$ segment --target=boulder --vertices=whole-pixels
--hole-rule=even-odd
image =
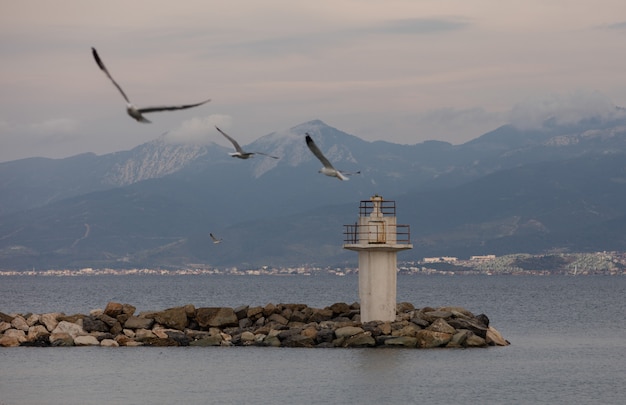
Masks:
[[[11,323],[3,321],[0,321],[0,334],[1,334],[5,331],[12,328],[12,327]]]
[[[51,345],[56,347],[63,346],[73,346],[74,344],[74,340],[72,336],[68,333],[64,332],[60,332],[54,333],[54,332],[50,334],[49,340]]]
[[[485,340],[488,345],[505,346],[509,345],[510,343],[505,339],[502,336],[496,329],[490,326],[489,326],[487,331]]]
[[[487,345],[486,341],[482,337],[478,336],[473,333],[471,333],[467,338],[465,342],[465,347],[486,347]]]
[[[246,344],[246,342],[255,342],[256,340],[254,333],[253,333],[249,331],[245,331],[242,333],[240,338],[243,343]]]
[[[372,347],[376,345],[375,339],[367,332],[363,332],[345,338],[342,347]]]
[[[134,316],[130,316],[124,324],[124,329],[150,329],[154,323],[154,319],[149,318],[145,318]]]
[[[103,339],[100,343],[101,346],[104,347],[119,347],[119,343],[116,341],[112,339]]]
[[[451,311],[438,310],[434,310],[432,311],[423,312],[423,318],[430,322],[434,322],[435,320],[440,318],[447,319],[453,316]]]
[[[266,319],[271,322],[275,322],[282,325],[287,325],[289,321],[288,320],[286,317],[277,313],[273,313]]]
[[[198,346],[202,347],[209,346],[220,346],[222,342],[222,336],[218,334],[214,335],[203,337],[197,340],[192,341],[189,345],[192,346]]]
[[[308,320],[310,322],[317,322],[317,323],[331,320],[333,316],[333,311],[330,309],[312,309],[312,312]]]
[[[134,340],[140,342],[151,340],[156,338],[156,336],[151,330],[143,329],[138,329],[136,332]]]
[[[241,320],[248,317],[248,312],[249,306],[247,305],[242,305],[244,306],[240,306],[234,309],[234,311],[238,319]]]
[[[394,330],[392,333],[392,336],[397,337],[403,336],[406,337],[415,337],[417,334],[421,329],[419,326],[413,323],[409,322],[407,325],[402,328],[398,330]]]
[[[430,326],[426,327],[426,330],[428,330],[445,333],[450,334],[452,335],[456,333],[456,329],[448,324],[444,319],[440,318],[437,318]]]
[[[0,312],[0,322],[6,322],[10,324],[14,317],[14,316],[9,315],[2,312]]]
[[[122,313],[123,309],[124,309],[123,304],[115,302],[109,302],[106,307],[104,311],[104,314],[113,318],[115,318]]]
[[[136,307],[132,305],[128,304],[123,304],[122,307],[122,314],[124,314],[130,316],[134,315],[135,311],[136,311]]]
[[[455,348],[465,347],[465,344],[468,337],[472,334],[473,334],[471,331],[467,330],[460,330],[455,333],[450,341],[446,346],[446,347]]]
[[[41,325],[34,325],[36,326],[31,326],[28,331],[27,338],[28,341],[31,342],[35,341],[41,338],[41,337],[45,337],[49,336],[50,332],[47,330],[45,326]]]
[[[346,327],[342,327],[335,330],[335,334],[337,338],[348,337],[359,334],[364,332],[364,329],[360,327],[352,326],[344,326]]]
[[[60,321],[57,326],[52,332],[52,334],[68,333],[72,338],[88,334],[83,330],[84,329],[77,324],[65,321]]]
[[[393,337],[384,339],[384,345],[389,346],[404,347],[411,348],[415,348],[417,344],[417,338],[408,336],[399,336],[397,337]]]
[[[452,318],[447,320],[448,324],[457,330],[466,329],[471,331],[482,338],[486,338],[487,328],[486,326],[478,321],[474,318],[469,319],[463,318]]]
[[[417,342],[417,347],[422,348],[431,348],[443,346],[447,344],[451,340],[453,335],[447,333],[439,332],[428,330],[421,330],[416,334]]]
[[[58,324],[58,318],[64,315],[61,313],[56,312],[54,313],[48,313],[42,314],[41,313],[39,322],[43,324],[49,332],[51,332],[55,329]]]
[[[120,322],[115,318],[117,317],[112,317],[103,313],[103,314],[97,316],[97,320],[98,319],[102,321],[110,327],[113,327],[116,323]]]
[[[20,342],[21,343],[19,338],[15,336],[9,336],[4,335],[0,336],[0,347],[15,347],[20,346]]]
[[[89,316],[87,317],[83,318],[83,329],[87,332],[97,331],[98,332],[109,332],[109,326],[103,321],[99,319]]]
[[[312,347],[315,345],[315,341],[311,337],[304,336],[298,333],[299,334],[293,334],[281,341],[282,346],[287,347]]]
[[[413,304],[406,302],[400,302],[402,303],[397,303],[396,308],[397,313],[404,313],[408,312],[416,310],[415,309],[415,306],[414,308]]]
[[[40,315],[36,314],[31,314],[26,320],[26,321],[30,328],[31,327],[39,323]]]
[[[27,332],[29,328],[29,326],[25,319],[20,315],[17,316],[12,319],[11,323],[12,327],[16,329],[23,330],[21,331]]]
[[[3,336],[8,337],[14,337],[18,339],[20,343],[25,342],[27,341],[27,337],[25,332],[23,330],[19,329],[8,329],[3,335]]]
[[[95,346],[100,345],[100,341],[95,337],[90,335],[87,335],[83,336],[77,336],[74,340],[74,345],[77,346]]]
[[[221,327],[238,326],[238,320],[237,316],[232,308],[224,307],[208,307],[206,308],[198,308],[196,311],[196,319],[200,327],[206,328],[209,327]]]
[[[159,323],[167,327],[183,331],[187,326],[189,322],[187,317],[187,313],[185,307],[175,307],[159,312],[154,313],[154,320]]]
[[[279,310],[274,304],[270,303],[268,303],[263,309],[263,314],[266,318],[270,316],[270,315],[279,311]]]
[[[345,303],[335,303],[328,307],[332,311],[335,316],[343,314],[349,313],[351,309],[349,305]]]

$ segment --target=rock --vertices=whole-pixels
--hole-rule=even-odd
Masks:
[[[138,329],[136,332],[134,340],[140,342],[151,340],[156,338],[156,336],[151,330],[143,329]]]
[[[58,318],[64,314],[56,312],[54,313],[49,313],[41,314],[40,316],[40,320],[39,322],[43,324],[49,332],[51,332],[55,329],[58,324]]]
[[[453,316],[458,317],[474,318],[475,317],[473,313],[462,307],[454,306],[447,306],[449,307],[443,307],[438,309],[441,311],[446,311],[451,312]]]
[[[274,304],[270,303],[268,303],[263,309],[263,314],[266,318],[270,316],[272,314],[277,312],[278,310],[278,309]]]
[[[484,324],[480,323],[474,318],[470,319],[462,318],[452,318],[447,320],[448,324],[457,330],[466,329],[471,331],[482,338],[486,338],[487,328]]]
[[[328,307],[331,310],[335,316],[342,314],[344,314],[349,313],[351,309],[349,305],[345,303],[335,303]]]
[[[447,344],[451,340],[453,335],[451,334],[439,332],[428,330],[421,330],[416,334],[417,342],[417,347],[422,348],[431,348],[443,346]]]
[[[333,329],[329,328],[322,328],[317,332],[316,337],[316,341],[320,343],[326,342],[330,343],[331,342],[335,339],[335,334]]]
[[[396,309],[397,313],[404,313],[408,312],[413,311],[415,310],[415,306],[414,308],[413,304],[406,302],[401,302],[396,305]]]
[[[122,312],[124,308],[122,304],[121,303],[113,302],[109,302],[106,307],[104,311],[104,314],[110,317],[115,318],[122,313]]]
[[[87,332],[97,331],[98,332],[109,332],[109,327],[106,323],[99,319],[89,316],[87,317],[83,318],[83,329]]]
[[[309,337],[316,340],[318,332],[316,328],[312,326],[310,326],[303,329],[302,328],[301,334],[304,336]]]
[[[199,346],[203,347],[208,346],[220,346],[222,342],[222,336],[218,334],[218,335],[207,336],[197,340],[192,341],[189,345],[192,346]]]
[[[9,336],[4,335],[0,336],[0,347],[15,347],[20,346],[20,339],[16,336]]]
[[[34,325],[36,326],[31,326],[28,331],[27,340],[27,341],[32,342],[33,342],[43,337],[47,338],[50,334],[50,333],[46,328],[45,326],[41,325]]]
[[[40,316],[36,314],[33,314],[27,318],[26,321],[29,327],[31,327],[39,323]]]
[[[415,337],[417,334],[421,329],[421,328],[413,323],[408,322],[408,325],[404,326],[402,329],[396,330],[392,332],[392,336],[397,337],[403,336],[406,337]]]
[[[248,313],[249,307],[248,305],[244,305],[235,308],[234,311],[239,321],[240,320],[241,320],[248,317]]]
[[[476,320],[486,327],[489,327],[490,321],[488,317],[484,314],[480,314],[475,317]]]
[[[467,338],[465,342],[465,346],[468,347],[486,347],[487,345],[486,341],[482,337],[478,336],[473,333],[471,333]]]
[[[3,321],[0,321],[0,334],[1,334],[5,331],[12,328],[12,327],[11,323]]]
[[[211,326],[216,327],[238,326],[238,319],[232,308],[222,307],[211,307],[207,308],[198,308],[196,312],[196,319],[199,325],[204,328]]]
[[[447,347],[454,348],[465,347],[465,344],[468,337],[472,334],[473,334],[471,331],[467,330],[460,330],[455,333],[450,341],[446,346]]]
[[[333,316],[333,311],[329,309],[313,309],[311,314],[309,317],[308,321],[311,322],[317,322],[317,323],[325,321],[331,320]]]
[[[123,304],[122,307],[122,314],[124,314],[130,316],[134,315],[135,311],[136,311],[136,307],[132,305],[128,304]]]
[[[344,326],[346,327],[342,327],[335,330],[335,334],[337,338],[348,337],[364,332],[364,329],[359,327],[351,326]]]
[[[375,339],[367,332],[363,332],[345,338],[342,347],[372,347],[376,345]]]
[[[87,335],[83,336],[77,336],[74,340],[74,345],[77,346],[93,346],[100,345],[100,341],[95,337],[90,335]]]
[[[244,331],[241,335],[241,341],[245,343],[246,342],[255,342],[256,340],[254,333],[248,331]]]
[[[150,329],[154,323],[154,319],[149,318],[145,318],[134,316],[130,316],[124,324],[124,328],[129,329]]]
[[[116,323],[120,322],[114,317],[112,317],[103,313],[96,318],[102,321],[110,327],[113,327]]]
[[[445,333],[453,335],[456,333],[456,329],[448,324],[444,319],[440,318],[437,318],[430,326],[426,327],[426,330],[430,330],[432,331]]]
[[[188,323],[187,313],[184,307],[175,307],[154,314],[154,320],[159,323],[170,328],[176,329],[182,331],[187,327]]]
[[[118,347],[120,346],[118,342],[112,339],[103,339],[100,343],[101,346],[104,347]]]
[[[56,347],[63,346],[73,346],[74,344],[74,340],[72,336],[68,333],[64,332],[60,332],[54,333],[54,332],[50,334],[49,340],[51,345]]]
[[[453,312],[449,311],[435,310],[434,311],[430,311],[426,312],[423,313],[424,317],[424,319],[428,320],[429,322],[433,322],[437,319],[440,318],[447,319],[451,317]]]
[[[285,339],[281,340],[282,346],[287,347],[314,347],[315,341],[311,338],[303,335],[299,334],[293,334],[289,336]]]
[[[5,322],[10,324],[12,321],[14,317],[9,315],[2,312],[0,312],[0,320],[1,322]]]
[[[400,336],[388,338],[384,340],[384,345],[389,346],[395,346],[402,347],[415,348],[417,344],[417,338],[408,336]]]
[[[70,322],[64,321],[60,321],[57,326],[52,332],[52,334],[68,333],[73,339],[78,336],[86,335],[87,334],[83,329],[83,328],[76,324]]]
[[[165,330],[168,339],[176,343],[176,345],[181,346],[189,346],[191,339],[183,332],[179,330],[174,329]]]
[[[260,317],[263,313],[263,308],[261,307],[249,307],[247,311],[247,317],[254,321]]]
[[[19,315],[15,317],[12,319],[11,324],[13,328],[27,332],[29,328],[29,326],[25,319],[21,316]]]
[[[5,337],[14,337],[18,339],[20,343],[28,341],[27,340],[26,332],[20,329],[8,329],[10,330],[5,331],[3,335]]]
[[[488,345],[506,346],[510,344],[507,340],[504,339],[498,331],[494,328],[490,326],[487,331],[485,340]]]
[[[289,321],[288,320],[288,319],[281,315],[276,313],[272,314],[266,319],[271,322],[275,322],[282,325],[287,325]]]

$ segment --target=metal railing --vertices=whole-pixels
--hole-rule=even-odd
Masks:
[[[361,200],[359,208],[359,217],[369,216],[373,211],[376,204],[379,208],[383,216],[396,216],[396,210],[395,201],[389,200],[371,201],[373,200]]]
[[[410,225],[388,225],[380,226],[385,223],[377,224],[360,225],[356,223],[349,225],[344,225],[344,244],[368,244],[372,245],[395,244],[410,244]]]

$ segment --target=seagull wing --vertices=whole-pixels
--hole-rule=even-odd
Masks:
[[[217,243],[221,241],[222,240],[217,238],[211,233],[209,234],[214,243]]]
[[[322,153],[314,142],[311,137],[307,132],[306,134],[306,143],[308,147],[311,151],[320,161],[323,165],[324,167],[335,170],[331,163],[328,160]]]
[[[167,106],[151,107],[141,108],[137,110],[141,113],[146,113],[162,111],[169,111],[186,109],[196,107],[211,101],[210,99],[197,103],[177,106]]]
[[[216,129],[225,137],[232,143],[237,152],[242,153],[244,153],[241,147],[236,140],[231,137],[220,129],[219,127],[215,126]]]
[[[95,60],[99,67],[107,76],[117,88],[127,103],[130,104],[130,102],[128,98],[122,89],[118,84],[112,77],[108,71],[104,64],[100,58],[95,48],[92,47],[92,53]]]
[[[280,158],[272,155],[271,155],[261,152],[255,152],[253,153],[261,155],[275,159],[279,159]]]

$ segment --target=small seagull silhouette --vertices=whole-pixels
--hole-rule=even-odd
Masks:
[[[233,144],[234,148],[235,148],[236,152],[229,153],[230,156],[242,159],[247,159],[251,157],[256,154],[266,156],[275,159],[279,159],[278,157],[267,154],[260,152],[245,152],[241,147],[236,140],[221,130],[219,127],[215,126],[216,129]]]

